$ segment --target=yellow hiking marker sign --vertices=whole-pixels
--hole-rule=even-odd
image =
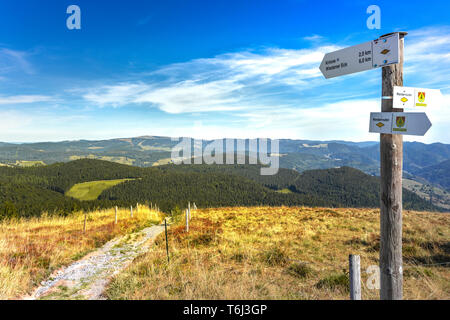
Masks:
[[[423,107],[427,107],[439,104],[443,98],[441,92],[437,89],[429,89],[408,87],[394,86],[393,101],[393,108],[408,108]]]

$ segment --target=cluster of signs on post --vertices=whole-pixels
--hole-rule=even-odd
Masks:
[[[329,53],[325,55],[320,66],[320,69],[326,79],[335,77],[399,63],[399,42],[400,40],[399,33],[392,33],[378,39]],[[378,112],[370,114],[370,121],[369,132],[395,134],[420,135],[424,135],[431,126],[431,123],[425,113],[403,112]],[[414,109],[418,107],[422,108],[431,106],[439,102],[441,95],[440,90],[395,86],[394,89],[393,97],[383,97],[383,99],[393,99],[393,108],[398,109]]]
[[[431,126],[431,123],[427,116],[424,112],[371,112],[370,118],[369,132],[376,133],[415,135],[423,136]],[[440,101],[441,95],[440,90],[408,87],[394,86],[393,101],[393,108],[398,109],[412,109],[423,108],[435,105]]]

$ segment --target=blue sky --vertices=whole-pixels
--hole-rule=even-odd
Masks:
[[[253,138],[258,137],[325,140],[336,139],[356,141],[377,140],[378,135],[368,133],[369,113],[380,110],[381,69],[327,80],[320,73],[319,66],[324,54],[334,50],[374,39],[385,33],[402,30],[410,32],[405,41],[405,86],[440,88],[445,97],[440,105],[426,111],[433,125],[425,137],[406,137],[407,140],[450,143],[450,34],[449,3],[445,1],[305,1],[296,0],[282,1],[211,0],[207,1],[150,1],[19,0],[0,2],[0,141],[26,142],[116,138],[145,135],[190,136],[201,138]],[[381,30],[368,30],[366,7],[376,3],[381,9]],[[67,30],[67,6],[77,4],[81,10],[81,30]]]

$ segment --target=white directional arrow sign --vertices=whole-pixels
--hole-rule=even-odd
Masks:
[[[433,106],[439,104],[441,100],[442,96],[440,90],[436,89],[429,89],[408,87],[394,86],[393,101],[393,108],[405,108],[428,107]]]
[[[370,123],[369,132],[378,133],[394,134],[413,135],[423,136],[432,125],[425,113],[421,112],[414,113],[394,112],[375,112],[370,114]]]
[[[326,79],[344,75],[359,72],[392,64],[395,64],[399,62],[399,34],[396,33],[382,38],[357,45],[326,54],[321,62],[320,69]]]

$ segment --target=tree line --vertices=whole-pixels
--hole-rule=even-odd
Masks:
[[[137,203],[157,203],[161,210],[170,212],[186,206],[187,201],[195,202],[199,207],[229,206],[278,205],[294,206],[299,205],[333,207],[379,207],[379,179],[349,167],[321,170],[312,170],[301,173],[287,169],[281,169],[276,176],[260,176],[260,165],[167,165],[158,167],[144,168],[129,166],[106,161],[84,159],[65,163],[58,163],[47,166],[20,168],[0,167],[0,218],[40,216],[43,212],[59,215],[67,215],[80,210],[92,210],[116,206],[128,206]],[[124,178],[136,179],[121,183],[102,192],[98,199],[91,201],[81,201],[64,195],[76,183],[99,180],[120,179]],[[428,210],[437,209],[410,191],[404,190],[403,195],[405,209]],[[289,189],[291,193],[279,193],[280,189]]]

